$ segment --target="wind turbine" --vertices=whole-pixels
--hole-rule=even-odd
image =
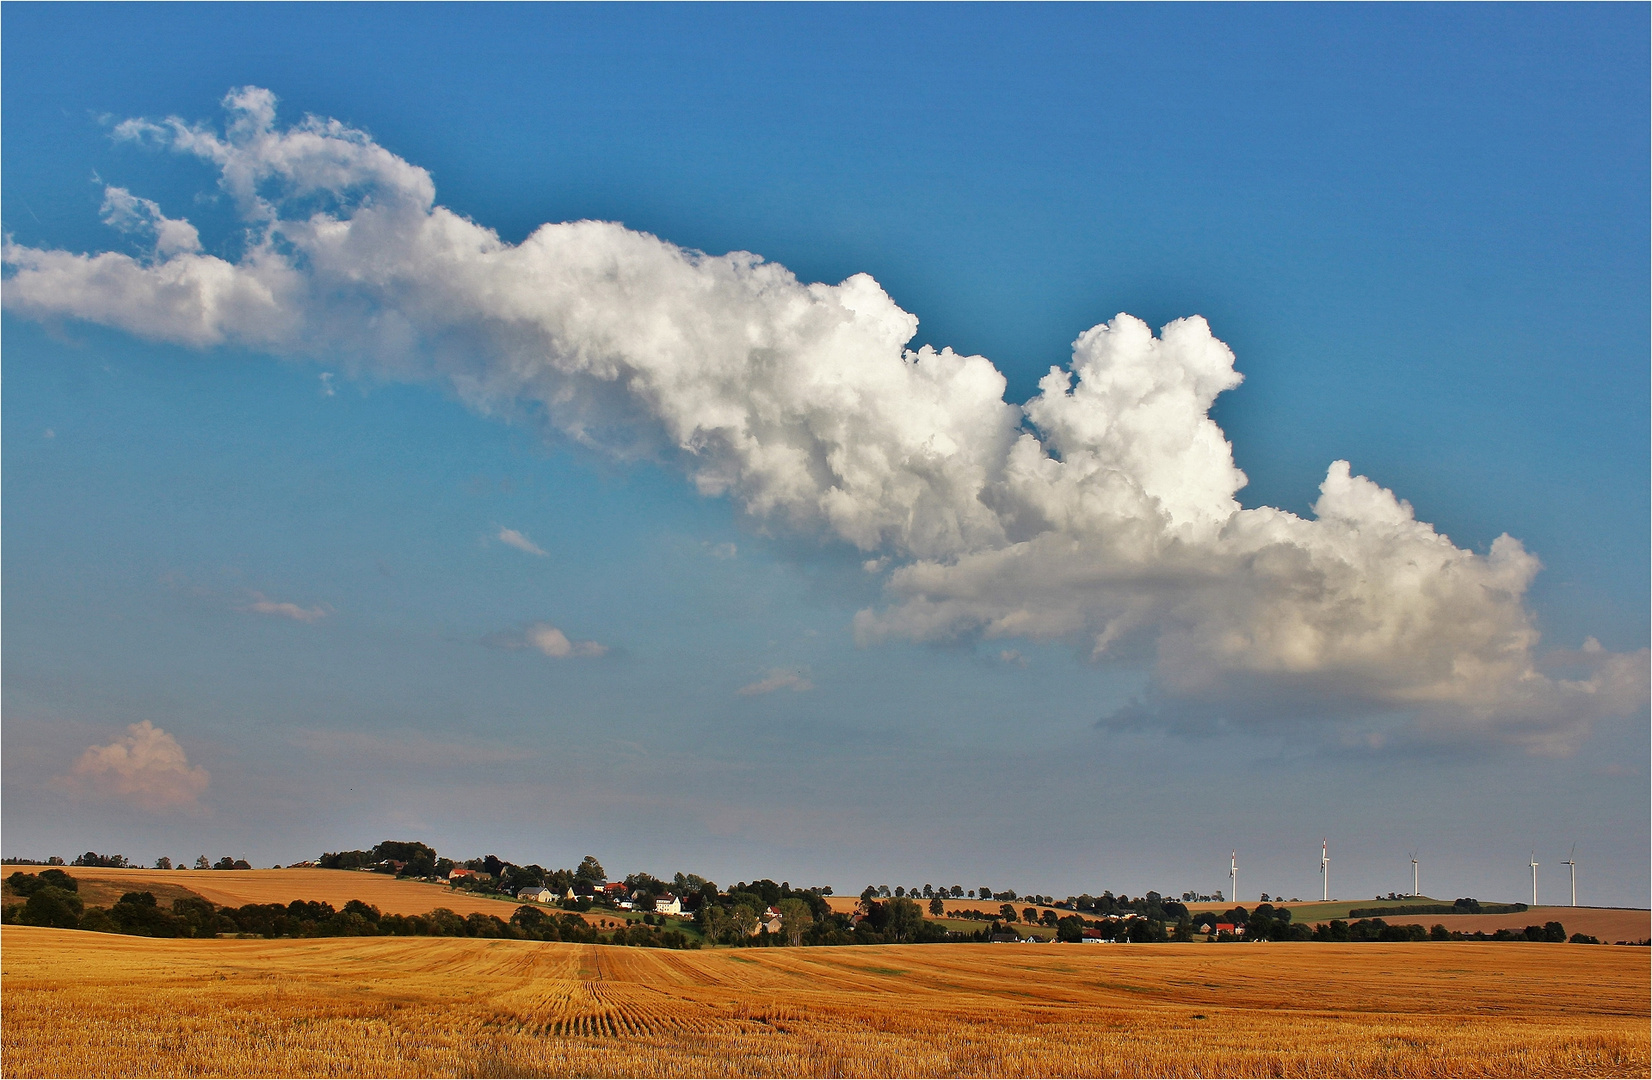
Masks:
[[[1328,840],[1322,839],[1322,856],[1320,866],[1322,878],[1322,900],[1328,900],[1328,866],[1330,861],[1328,857]]]
[[[1529,863],[1532,874],[1532,907],[1538,906],[1537,891],[1537,869],[1540,864],[1535,859],[1535,852],[1533,852]]]
[[[1574,859],[1576,843],[1574,842],[1568,859],[1562,862],[1569,867],[1571,883],[1571,906],[1576,907],[1576,887],[1575,870],[1576,864]]]
[[[1238,903],[1237,876],[1237,872],[1236,849],[1232,855],[1230,874],[1232,893],[1232,899],[1234,903]]]
[[[1414,851],[1410,856],[1410,860],[1413,867],[1413,897],[1418,897],[1420,894],[1417,853]]]

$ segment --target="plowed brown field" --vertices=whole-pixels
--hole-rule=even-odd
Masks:
[[[357,1075],[1278,1076],[1645,1076],[1649,1066],[1647,953],[1626,947],[1507,944],[1172,946],[938,945],[686,952],[475,939],[158,940],[10,926],[3,929],[3,1050],[7,1075]]]

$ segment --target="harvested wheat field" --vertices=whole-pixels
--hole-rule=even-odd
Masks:
[[[444,1075],[1204,1076],[1645,1076],[1649,1069],[1647,953],[1629,948],[1514,943],[1115,946],[937,945],[685,952],[499,940],[443,939],[161,940],[11,926],[3,928],[3,1048],[7,1075]]]
[[[126,890],[172,887],[187,890],[218,905],[239,906],[247,904],[288,903],[295,899],[327,902],[340,909],[350,899],[358,899],[388,913],[417,916],[442,906],[461,914],[478,912],[508,919],[519,905],[514,901],[478,895],[439,884],[395,878],[385,874],[313,868],[250,870],[167,871],[135,868],[118,869],[69,867],[65,869],[81,882],[85,891],[89,882],[96,892],[87,893],[90,903],[110,903]]]

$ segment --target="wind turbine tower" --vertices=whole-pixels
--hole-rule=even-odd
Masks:
[[[1575,841],[1568,859],[1562,862],[1569,867],[1571,883],[1571,906],[1577,907],[1576,899],[1575,860]]]
[[[1537,869],[1540,864],[1535,859],[1535,853],[1533,853],[1529,863],[1532,875],[1532,907],[1538,906],[1537,891]]]
[[[1417,897],[1421,895],[1419,884],[1419,862],[1414,851],[1411,855],[1410,860],[1413,867],[1413,891],[1412,896]]]
[[[1328,866],[1330,861],[1328,857],[1328,840],[1322,839],[1322,856],[1320,866],[1322,878],[1322,900],[1328,900]]]
[[[1232,893],[1232,902],[1238,903],[1236,849],[1232,855],[1230,874]]]

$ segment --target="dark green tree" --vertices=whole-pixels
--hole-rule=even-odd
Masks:
[[[19,914],[19,921],[27,925],[72,929],[78,927],[84,904],[77,894],[47,884],[36,890],[27,900]]]
[[[883,932],[894,941],[901,942],[912,940],[921,928],[923,922],[922,913],[916,902],[907,898],[895,898],[883,906],[888,910]]]

